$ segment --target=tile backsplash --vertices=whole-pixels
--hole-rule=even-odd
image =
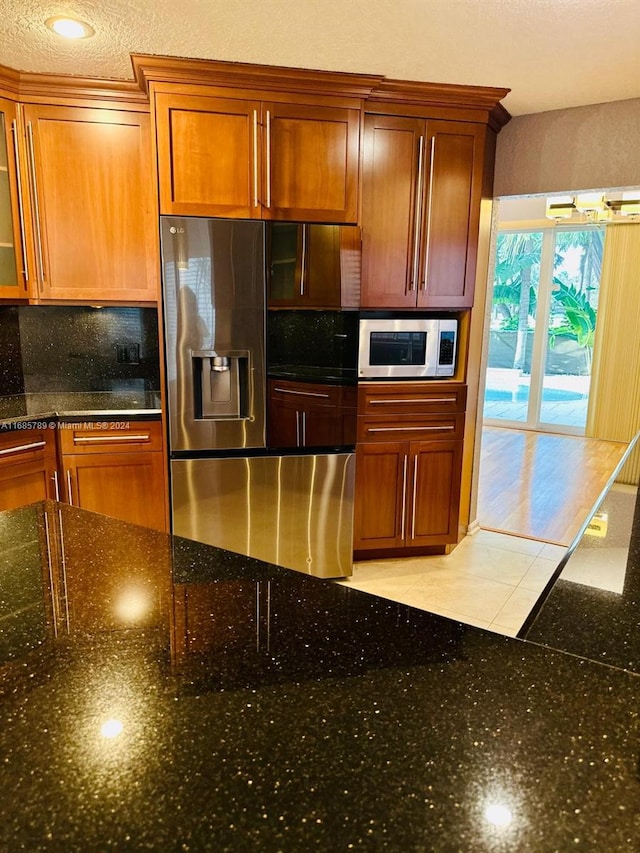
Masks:
[[[0,341],[3,357],[0,367],[0,396],[23,394],[50,399],[67,394],[84,396],[97,394],[118,397],[154,395],[159,393],[160,383],[157,314],[153,308],[117,307],[98,308],[67,306],[0,306]],[[55,405],[43,406],[47,408],[60,408]]]

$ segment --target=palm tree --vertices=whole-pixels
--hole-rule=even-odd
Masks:
[[[497,246],[497,261],[495,273],[493,303],[494,307],[503,318],[503,328],[516,329],[516,339],[513,367],[521,370],[525,367],[527,337],[530,317],[535,317],[537,301],[537,288],[542,237],[541,232],[515,232],[499,234]]]

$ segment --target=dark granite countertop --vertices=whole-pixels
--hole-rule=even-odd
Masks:
[[[27,421],[42,422],[54,419],[110,417],[147,418],[151,419],[159,417],[161,413],[159,392],[147,392],[140,394],[120,394],[116,392],[69,392],[67,393],[52,393],[24,394],[0,397],[0,425],[7,427]]]
[[[0,672],[2,797],[0,801],[0,849],[39,851],[300,851],[304,850],[475,851],[636,851],[640,824],[638,676],[619,668],[461,624],[341,585],[50,502],[0,514]]]
[[[357,385],[357,370],[353,368],[302,365],[296,364],[280,364],[270,366],[268,370],[268,378],[292,381],[309,382],[333,385]]]

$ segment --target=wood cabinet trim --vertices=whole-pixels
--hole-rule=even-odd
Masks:
[[[98,103],[106,108],[118,108],[118,103],[125,109],[149,112],[149,103],[147,93],[141,89],[137,81],[98,78],[46,73],[24,72],[0,65],[0,92],[4,92],[7,96],[25,103],[64,104],[82,105]]]
[[[359,99],[366,98],[372,90],[383,78],[379,75],[356,74],[245,63],[132,54],[131,58],[136,79],[140,88],[148,92],[150,83],[213,85],[241,89],[288,92],[298,92],[305,95],[337,95]]]
[[[377,88],[373,89],[368,99],[367,108],[377,112],[381,109],[397,109],[399,114],[412,114],[416,107],[424,117],[435,117],[434,110],[465,110],[468,115],[476,115],[479,122],[489,124],[498,132],[512,117],[499,102],[512,90],[505,88],[389,79],[384,77]]]

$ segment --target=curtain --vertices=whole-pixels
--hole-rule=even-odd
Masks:
[[[630,441],[640,429],[640,224],[635,224],[609,225],[606,230],[596,332],[594,346],[592,374],[586,429],[586,435],[605,440]],[[635,485],[640,484],[640,446],[637,445],[618,477],[618,481]]]

